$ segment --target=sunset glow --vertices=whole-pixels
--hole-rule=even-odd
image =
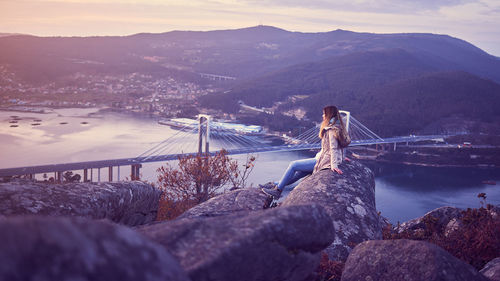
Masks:
[[[416,32],[446,34],[466,40],[494,55],[500,56],[500,2],[495,0],[461,0],[427,1],[387,0],[329,1],[313,0],[309,1],[281,0],[266,1],[262,0],[167,1],[153,0],[144,1],[126,0],[93,0],[89,1],[71,0],[30,0],[12,1],[0,0],[0,33],[19,33],[43,36],[82,36],[105,35],[127,35],[144,32],[157,33],[175,30],[202,30],[229,29],[253,26],[260,24],[276,26],[291,31],[314,32],[331,31],[339,28],[353,31],[383,33]]]

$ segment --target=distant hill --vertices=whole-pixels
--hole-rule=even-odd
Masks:
[[[26,82],[36,84],[41,84],[56,81],[78,72],[102,75],[111,75],[136,72],[164,77],[169,75],[181,77],[191,81],[197,79],[198,75],[189,71],[166,67],[150,58],[141,51],[142,44],[133,40],[124,40],[128,37],[46,37],[24,36],[11,36],[0,38],[0,64],[6,64],[15,74]]]
[[[306,116],[313,120],[318,120],[323,106],[333,104],[350,111],[370,128],[385,136],[402,135],[417,132],[432,123],[450,116],[460,115],[466,120],[478,120],[484,122],[500,121],[500,84],[462,71],[448,71],[401,49],[386,50],[354,53],[343,56],[332,57],[323,61],[296,65],[235,86],[230,92],[203,97],[202,104],[229,112],[238,110],[237,101],[241,100],[250,105],[263,106],[270,106],[277,102],[281,102],[277,112],[285,112],[293,109],[302,108],[307,112]],[[302,99],[291,101],[288,97],[301,95]]]
[[[203,102],[208,106],[229,111],[237,109],[236,105],[237,101],[241,100],[250,105],[271,107],[275,102],[286,101],[289,96],[296,95],[315,95],[323,92],[336,93],[351,93],[355,95],[381,85],[401,79],[439,70],[438,68],[420,59],[401,49],[393,49],[389,50],[372,51],[353,53],[347,55],[331,57],[322,61],[295,65],[267,75],[238,84],[229,93],[221,93],[204,97]]]
[[[16,33],[0,33],[0,37],[13,36],[23,35],[24,34]]]
[[[472,122],[482,126],[489,123],[489,127],[498,127],[500,120],[500,84],[463,72],[440,72],[397,81],[378,87],[366,92],[366,100],[352,99],[347,96],[343,96],[340,102],[347,108],[352,108],[353,113],[368,127],[385,136],[403,135],[411,133],[419,133],[428,126],[450,117],[458,117],[465,122]],[[312,107],[314,103],[318,105],[320,100],[324,100],[325,95],[320,95],[304,102]],[[473,128],[468,128],[476,133],[480,131]],[[435,131],[425,133],[440,133]],[[491,131],[482,131],[483,134]]]
[[[179,54],[177,58],[168,58],[173,64],[186,66],[196,71],[215,73],[242,78],[259,77],[269,72],[300,63],[320,61],[333,56],[339,56],[366,51],[374,51],[399,48],[442,69],[465,71],[500,82],[500,61],[473,45],[465,41],[445,35],[423,34],[385,34],[359,33],[342,30],[319,33],[311,33],[291,32],[268,26],[258,26],[243,29],[201,32],[184,32],[178,31],[161,34],[140,34],[132,37],[154,45],[156,54],[163,57],[166,53]]]
[[[16,66],[16,72],[27,80],[50,81],[68,73],[83,71],[99,72],[114,71],[143,71],[166,75],[170,73],[209,73],[237,77],[240,81],[261,76],[290,66],[308,62],[319,62],[334,56],[342,56],[361,52],[400,49],[438,69],[467,71],[473,74],[500,82],[500,60],[462,40],[444,35],[422,34],[382,34],[358,33],[341,30],[319,33],[308,33],[292,32],[269,26],[258,26],[240,29],[201,32],[185,31],[175,31],[157,34],[142,33],[130,36],[116,37],[56,37],[10,36],[0,38],[0,64],[4,63]],[[75,63],[75,59],[100,63],[94,65]],[[45,75],[36,76],[36,73]]]

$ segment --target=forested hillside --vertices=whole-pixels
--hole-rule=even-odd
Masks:
[[[280,102],[276,112],[285,112],[299,108],[305,109],[307,118],[317,121],[321,108],[327,104],[334,104],[353,113],[361,121],[381,134],[388,136],[415,133],[434,122],[450,116],[461,116],[466,120],[474,120],[482,122],[492,122],[500,117],[500,85],[492,81],[461,71],[444,71],[399,49],[374,52],[365,52],[336,57],[320,62],[297,65],[261,78],[234,87],[232,91],[204,97],[201,101],[207,106],[235,113],[239,108],[237,104],[238,99],[250,105],[269,107]],[[298,94],[304,99],[288,99]]]

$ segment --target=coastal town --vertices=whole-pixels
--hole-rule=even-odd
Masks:
[[[208,94],[215,90],[211,87],[204,87],[192,82],[184,82],[171,77],[160,77],[139,73],[108,75],[99,75],[79,73],[68,76],[61,80],[47,84],[34,85],[25,83],[4,65],[0,65],[0,109],[5,110],[36,112],[43,112],[43,107],[87,107],[106,106],[114,109],[138,113],[145,113],[161,117],[181,117],[192,116],[196,114],[197,97]]]

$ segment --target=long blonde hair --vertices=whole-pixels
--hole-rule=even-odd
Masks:
[[[341,129],[345,131],[345,126],[340,114],[340,113],[337,107],[335,106],[330,105],[323,108],[324,117],[320,127],[319,138],[323,138],[325,132],[324,128],[328,126],[333,126],[337,121],[338,119]],[[334,119],[333,123],[329,121],[333,118],[335,118]]]

